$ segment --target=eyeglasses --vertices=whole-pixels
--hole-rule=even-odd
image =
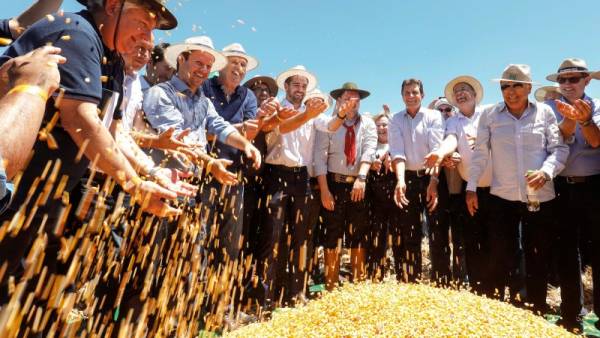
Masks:
[[[560,84],[568,83],[573,84],[580,82],[580,80],[584,78],[584,76],[580,76],[578,77],[566,77],[568,78],[561,77],[557,78],[557,82]]]
[[[438,108],[439,111],[444,113],[448,113],[452,112],[453,109],[450,107],[446,107],[448,108]]]
[[[518,88],[523,88],[524,84],[522,83],[514,83],[510,84],[505,84],[500,87],[503,92],[509,88],[517,89]]]

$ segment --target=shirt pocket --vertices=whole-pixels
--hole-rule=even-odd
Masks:
[[[526,150],[533,151],[538,151],[545,150],[545,144],[546,142],[544,130],[544,125],[541,123],[538,123],[526,126],[521,128],[520,133],[522,136],[523,141],[523,145]]]

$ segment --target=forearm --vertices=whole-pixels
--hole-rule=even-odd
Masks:
[[[275,113],[271,115],[263,118],[262,120],[262,124],[261,131],[265,132],[266,133],[271,131],[275,128],[280,124],[282,120],[278,117],[277,113]]]
[[[337,114],[334,119],[333,117],[328,123],[327,127],[330,132],[335,132],[343,124],[344,120],[340,118],[337,117]]]
[[[131,136],[135,141],[139,147],[146,148],[153,148],[155,147],[159,137],[159,135],[156,135],[138,132],[131,132],[130,134]]]
[[[225,143],[230,146],[231,146],[240,150],[244,150],[249,143],[249,141],[240,134],[238,132],[234,132],[228,135]]]
[[[328,186],[327,179],[326,175],[320,175],[316,177],[318,178],[317,179],[319,187],[322,192],[329,191]]]
[[[597,125],[593,122],[592,122],[587,126],[585,127],[581,126],[584,137],[586,141],[591,147],[596,148],[600,145],[600,130]]]
[[[21,92],[22,93],[12,93],[3,97],[0,100],[0,136],[0,154],[6,163],[6,172],[9,179],[13,177],[18,171],[22,170],[25,166],[37,137],[45,111],[45,101],[38,97],[34,97],[30,94]]]
[[[371,163],[369,162],[361,162],[359,167],[359,171],[358,174],[361,175],[367,175],[371,166]]]
[[[569,139],[575,132],[576,128],[576,121],[570,119],[564,118],[559,125],[559,129],[562,135],[565,140]]]
[[[402,159],[398,159],[394,161],[392,165],[396,176],[397,182],[404,182],[405,180],[405,163]]]
[[[47,14],[57,12],[61,5],[63,1],[61,0],[38,0],[31,6],[16,18],[17,21],[20,26],[26,28],[33,24]]]
[[[283,134],[291,132],[297,129],[304,124],[310,120],[309,115],[305,112],[303,112],[283,121],[279,126],[279,131]]]
[[[116,139],[118,147],[129,162],[137,172],[146,175],[150,174],[151,169],[155,168],[155,164],[153,160],[141,150],[129,133],[123,131],[120,127],[116,127]]]
[[[450,155],[457,150],[457,141],[456,136],[452,135],[448,135],[442,142],[439,149],[438,150],[442,158]]]

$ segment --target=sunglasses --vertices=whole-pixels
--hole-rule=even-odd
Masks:
[[[439,111],[444,113],[448,113],[452,112],[453,109],[449,107],[445,108],[438,108]]]
[[[504,91],[508,89],[509,88],[517,89],[518,88],[523,88],[524,84],[522,83],[515,83],[511,84],[505,84],[500,86],[501,90]]]
[[[573,84],[580,82],[580,80],[584,78],[584,76],[579,76],[581,77],[570,77],[566,78],[562,77],[557,78],[557,82],[560,84],[568,83]]]

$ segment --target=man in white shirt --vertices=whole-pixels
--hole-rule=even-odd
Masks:
[[[490,297],[494,294],[488,277],[489,255],[489,243],[487,239],[487,218],[489,214],[489,186],[491,182],[491,162],[487,167],[477,186],[477,193],[480,207],[474,215],[469,214],[464,201],[465,196],[464,189],[469,178],[469,168],[477,135],[477,128],[483,109],[479,104],[483,97],[483,87],[477,79],[467,75],[454,78],[445,86],[445,94],[449,102],[459,108],[457,114],[449,118],[446,122],[446,136],[439,149],[426,157],[426,167],[435,168],[444,164],[451,167],[456,167],[463,181],[461,192],[461,202],[458,211],[460,220],[464,228],[465,259],[470,286],[477,294],[484,294]]]
[[[305,297],[308,260],[306,256],[310,232],[307,214],[307,206],[311,193],[309,178],[312,170],[315,129],[326,131],[335,130],[341,125],[342,118],[315,118],[326,109],[326,104],[317,100],[310,100],[304,105],[303,100],[307,92],[313,90],[317,83],[316,77],[302,66],[296,66],[284,72],[277,77],[277,85],[287,94],[281,103],[281,110],[292,110],[299,111],[296,115],[282,122],[266,135],[267,151],[265,158],[266,166],[265,170],[267,199],[266,204],[267,211],[264,222],[263,235],[260,245],[261,272],[260,277],[264,279],[265,295],[265,303],[268,307],[283,297],[284,304],[291,301],[303,302]],[[287,268],[289,254],[291,265]],[[280,292],[288,293],[280,296]]]
[[[508,65],[499,81],[504,101],[493,106],[481,115],[478,127],[476,143],[469,171],[466,199],[469,211],[473,216],[479,207],[477,190],[491,157],[492,165],[491,195],[489,202],[490,214],[495,216],[489,218],[491,272],[490,277],[501,298],[515,267],[515,256],[519,248],[519,224],[522,225],[522,245],[524,250],[526,275],[525,280],[527,295],[525,301],[532,305],[533,311],[542,313],[546,312],[546,298],[549,255],[551,245],[555,238],[555,223],[552,201],[555,197],[553,179],[565,166],[569,151],[561,136],[555,115],[547,105],[529,101],[532,84],[529,65]],[[511,289],[511,297],[514,303],[517,290]]]
[[[423,160],[427,154],[437,149],[442,141],[444,132],[444,123],[440,112],[428,109],[421,106],[424,95],[422,82],[417,79],[407,79],[402,82],[402,96],[406,105],[406,109],[394,115],[389,128],[389,136],[390,152],[397,181],[395,192],[395,201],[399,208],[397,226],[392,227],[391,231],[393,247],[395,257],[403,257],[403,260],[395,262],[396,278],[403,281],[415,282],[421,278],[422,265],[421,242],[423,227],[421,214],[426,211],[428,226],[432,228],[432,234],[431,242],[436,245],[441,236],[436,236],[435,232],[443,228],[437,224],[439,215],[436,208],[438,200],[437,189],[438,180],[436,176],[430,176],[426,173]],[[449,268],[445,266],[438,270],[432,269],[432,280],[443,283],[448,283],[450,276]]]

